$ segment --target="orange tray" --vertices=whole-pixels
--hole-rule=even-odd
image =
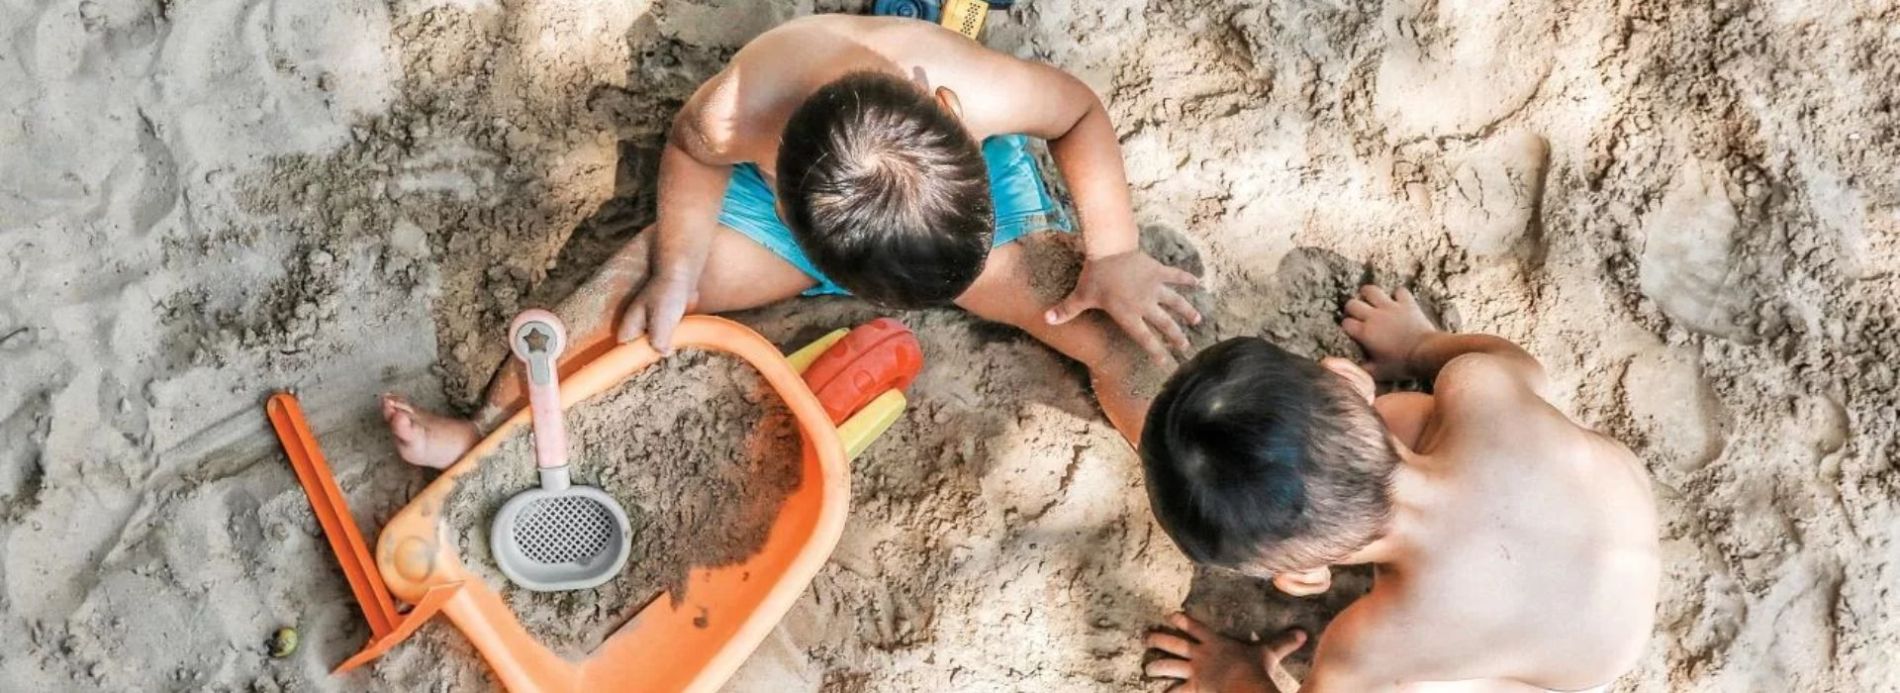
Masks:
[[[690,315],[679,324],[674,341],[679,347],[718,350],[746,360],[781,397],[795,417],[804,436],[802,483],[786,500],[761,550],[739,565],[692,571],[680,603],[662,594],[588,656],[573,661],[556,654],[527,632],[498,594],[464,566],[442,508],[456,484],[530,419],[524,406],[444,472],[386,525],[378,541],[376,560],[391,592],[409,603],[449,594],[441,609],[472,642],[508,689],[519,692],[612,691],[706,691],[721,686],[770,632],[828,558],[843,529],[849,497],[847,438],[854,454],[897,418],[904,404],[900,388],[910,377],[892,378],[890,360],[913,376],[922,359],[914,339],[895,321],[877,320],[847,335],[841,329],[788,358],[753,331],[724,319]],[[662,358],[645,339],[613,348],[562,381],[563,410],[612,387]],[[838,425],[800,373],[805,367],[855,360],[870,351],[881,365],[825,389],[846,390],[826,399],[869,403]],[[904,332],[899,344],[889,344],[893,330]]]

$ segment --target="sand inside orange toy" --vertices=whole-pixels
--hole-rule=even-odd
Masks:
[[[488,547],[491,518],[510,495],[538,484],[527,427],[514,434],[452,491],[446,517],[467,568],[503,596],[524,627],[555,652],[575,659],[593,650],[663,590],[679,600],[689,569],[736,564],[759,550],[785,498],[799,483],[800,437],[789,411],[752,368],[734,357],[687,350],[566,411],[574,480],[598,486],[624,504],[633,528],[633,552],[623,572],[597,588],[562,592],[532,592],[513,585],[497,570]]]

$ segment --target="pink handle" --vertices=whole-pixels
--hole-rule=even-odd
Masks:
[[[566,345],[565,327],[558,317],[546,310],[532,309],[520,313],[509,329],[511,350],[525,365],[537,464],[542,469],[564,467],[567,463],[566,435],[559,391],[557,362]]]

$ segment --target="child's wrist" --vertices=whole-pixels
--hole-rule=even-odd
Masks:
[[[654,281],[663,284],[690,286],[696,284],[698,271],[692,268],[677,265],[661,268],[654,274]]]
[[[1430,369],[1423,363],[1428,345],[1436,338],[1446,334],[1443,330],[1431,329],[1424,332],[1412,345],[1410,349],[1406,351],[1403,362],[1407,378],[1415,377],[1419,374],[1428,372]]]
[[[1120,234],[1097,232],[1091,233],[1086,230],[1081,234],[1084,260],[1089,261],[1122,255],[1140,250],[1138,234],[1132,231]]]

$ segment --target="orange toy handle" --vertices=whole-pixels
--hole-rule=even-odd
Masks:
[[[923,362],[921,347],[913,333],[901,323],[891,318],[879,318],[854,329],[815,360],[804,372],[804,378],[834,425],[840,423],[887,390],[904,391],[921,371]]]
[[[267,404],[267,414],[301,485],[361,608],[372,632],[372,642],[396,631],[399,615],[378,567],[348,509],[347,503],[309,429],[298,401],[294,395],[280,391],[270,397]]]

